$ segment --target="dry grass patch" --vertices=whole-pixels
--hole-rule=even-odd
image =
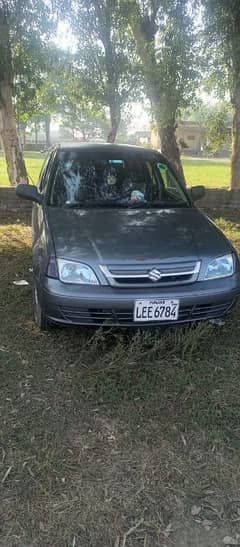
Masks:
[[[7,218],[0,228],[1,253],[0,324],[0,364],[1,372],[0,415],[0,474],[1,492],[0,515],[0,546],[5,547],[112,547],[203,546],[220,547],[225,536],[235,537],[239,530],[240,503],[238,494],[240,475],[239,453],[240,445],[240,314],[239,307],[222,329],[216,330],[208,324],[197,328],[130,332],[77,329],[54,329],[48,333],[40,333],[31,320],[31,287],[15,287],[13,281],[17,275],[31,281],[30,227],[20,219]],[[220,221],[239,240],[239,226],[235,225],[234,218],[219,215]],[[192,515],[193,505],[199,509],[198,514]]]

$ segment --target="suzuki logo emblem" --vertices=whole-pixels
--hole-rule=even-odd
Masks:
[[[154,282],[156,282],[160,280],[162,276],[161,272],[157,269],[152,269],[148,274],[149,279]]]

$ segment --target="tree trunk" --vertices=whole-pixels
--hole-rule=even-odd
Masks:
[[[37,122],[34,122],[34,142],[36,146],[38,143],[38,126]]]
[[[4,6],[0,5],[0,34],[1,38],[0,47],[0,135],[6,159],[8,176],[11,185],[15,185],[20,182],[28,182],[28,178],[17,129],[16,117],[12,99],[13,81],[12,60],[8,24],[6,12]]]
[[[7,170],[10,183],[13,186],[21,182],[28,183],[28,177],[17,130],[16,121],[12,99],[12,89],[10,85],[2,81],[0,83],[0,133],[7,166]]]
[[[51,145],[50,132],[51,116],[49,115],[48,114],[45,118],[45,132],[46,144],[46,148],[49,148]]]
[[[111,3],[107,2],[105,12],[105,24],[103,28],[102,40],[104,45],[105,53],[105,58],[107,77],[107,100],[109,108],[111,127],[107,137],[107,143],[114,143],[116,139],[119,126],[121,119],[121,104],[119,92],[119,75],[117,65],[117,58],[112,41],[111,30],[113,24],[111,8],[110,7]],[[98,3],[94,2],[98,13],[99,13]],[[102,17],[100,13],[100,18]]]
[[[115,104],[111,105],[110,106],[110,114],[111,128],[108,134],[107,138],[107,142],[110,143],[114,143],[116,139],[120,122],[121,120],[121,114],[120,107]]]
[[[170,124],[169,119],[175,120],[178,105],[175,104],[171,112],[167,116],[164,114],[165,110],[164,106],[166,99],[159,85],[159,66],[156,54],[155,42],[156,32],[156,27],[154,19],[148,19],[148,32],[146,32],[146,22],[142,16],[137,0],[132,0],[133,11],[133,15],[130,21],[131,27],[136,44],[139,56],[141,60],[147,95],[151,103],[152,116],[157,127],[158,133],[161,143],[161,151],[172,164],[185,185],[185,179],[181,162],[180,154],[176,139],[175,130],[175,124],[173,120]]]
[[[231,163],[231,189],[240,188],[240,89],[235,95],[233,103],[234,108],[233,123],[233,145]]]
[[[26,142],[26,127],[23,127],[23,148],[25,148]]]
[[[158,132],[161,144],[161,150],[162,154],[166,157],[173,166],[180,177],[184,185],[186,184],[182,165],[181,161],[179,148],[177,144],[175,130],[175,125],[168,125],[164,127],[159,127]]]

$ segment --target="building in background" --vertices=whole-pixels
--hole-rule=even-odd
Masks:
[[[213,155],[217,157],[230,157],[231,149],[230,142],[229,138],[214,154],[209,152],[207,145],[207,136],[206,129],[203,124],[193,121],[179,121],[178,126],[176,132],[177,140],[181,153],[190,156],[206,156]],[[156,131],[152,130],[153,131],[148,133],[151,134],[151,146],[157,149],[161,149],[160,141],[159,137],[156,133]],[[231,132],[231,126],[229,126],[229,135]]]
[[[180,147],[182,153],[186,153],[188,155],[200,155],[204,148],[204,144],[205,130],[203,126],[199,122],[189,121],[180,121],[176,130],[177,140]]]
[[[151,137],[151,131],[149,130],[138,130],[134,132],[134,135],[136,139],[136,143],[139,145],[144,146],[152,146]]]
[[[203,126],[198,122],[186,121],[180,121],[176,131],[177,141],[182,153],[184,154],[196,156],[196,155],[200,155],[203,150],[204,146],[204,142],[205,130]],[[151,146],[154,148],[161,149],[159,137],[153,129],[151,135]]]

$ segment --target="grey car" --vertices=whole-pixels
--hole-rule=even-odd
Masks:
[[[16,190],[18,196],[33,201],[32,223],[33,231],[33,306],[35,320],[42,330],[52,323],[71,325],[147,326],[172,324],[219,318],[228,314],[235,304],[240,292],[240,270],[238,256],[232,245],[215,225],[194,205],[194,201],[204,195],[204,187],[194,187],[187,192],[167,160],[158,151],[123,145],[79,144],[75,145],[58,146],[52,149],[41,171],[38,186],[19,184]]]

